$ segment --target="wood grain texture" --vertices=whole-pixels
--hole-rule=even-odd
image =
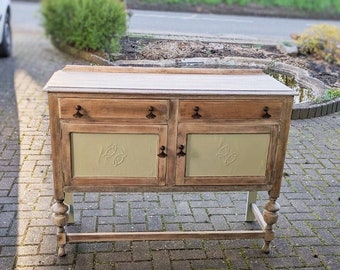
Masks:
[[[231,72],[228,75],[219,73],[218,69],[214,72],[206,73],[187,73],[163,72],[148,72],[148,68],[139,69],[139,72],[130,73],[127,67],[124,73],[121,67],[118,72],[114,72],[115,68],[108,72],[106,68],[101,70],[99,67],[95,71],[87,72],[75,69],[69,69],[57,71],[50,79],[44,88],[47,92],[75,92],[73,91],[89,93],[94,91],[98,93],[130,93],[152,95],[156,89],[160,93],[166,94],[189,95],[209,95],[213,94],[220,95],[293,95],[294,93],[291,89],[266,74],[260,73],[245,73]]]
[[[129,240],[223,239],[264,238],[265,242],[263,249],[266,253],[270,251],[270,243],[274,237],[272,226],[277,221],[279,206],[275,201],[279,197],[293,101],[294,91],[259,71],[247,70],[110,67],[67,66],[54,74],[44,88],[48,92],[52,143],[52,151],[54,186],[54,196],[59,207],[54,207],[55,224],[59,224],[58,235],[59,254],[65,255],[65,242],[87,242]],[[63,202],[65,192],[153,192],[256,191],[269,190],[269,199],[264,208],[265,219],[253,201],[248,206],[253,218],[258,221],[263,231],[144,232],[67,234],[63,227],[67,216]],[[135,177],[125,168],[123,176],[95,174],[96,168],[89,153],[78,149],[77,156],[72,151],[72,134],[84,134],[90,138],[97,138],[91,135],[101,134],[98,138],[112,138],[124,137],[137,138],[139,134],[149,134],[153,141],[152,147],[157,147],[149,152],[157,155],[157,165],[156,177]],[[237,164],[237,174],[229,173],[219,175],[212,173],[199,175],[187,173],[187,161],[196,154],[197,142],[192,148],[188,142],[196,134],[199,138],[199,146],[202,150],[211,148],[214,141],[232,139],[230,144],[244,154],[247,150],[260,151],[261,165],[261,173],[249,173],[257,170],[244,170]],[[74,158],[85,152],[93,169],[90,176],[73,174]],[[238,145],[238,136],[251,140],[253,135],[266,145],[259,148],[251,144]],[[204,140],[205,136],[213,136],[216,140]],[[139,166],[131,166],[131,170],[137,170]],[[226,156],[229,150],[222,153]],[[157,135],[158,141],[153,140]]]
[[[142,241],[151,241],[155,240],[159,241],[164,240],[173,240],[196,239],[209,239],[222,240],[229,239],[227,240],[238,239],[248,239],[263,238],[265,232],[258,230],[253,230],[251,231],[202,231],[180,232],[126,232],[98,233],[69,233],[67,236],[68,241],[71,243],[94,242],[107,241]]]

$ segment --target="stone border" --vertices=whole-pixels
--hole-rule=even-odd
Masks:
[[[70,54],[74,55],[98,65],[117,66],[169,67],[198,67],[202,66],[207,67],[236,68],[245,68],[268,70],[293,76],[299,85],[300,85],[304,88],[312,90],[316,97],[322,97],[327,89],[332,88],[321,81],[315,78],[311,77],[307,71],[298,67],[275,61],[262,59],[237,57],[213,58],[188,58],[164,60],[120,60],[112,62],[98,55],[82,51],[78,51],[73,48],[68,47],[63,47],[62,50]],[[303,119],[308,119],[328,115],[340,111],[340,98],[338,98],[327,102],[319,103],[307,102],[293,105],[292,120]]]

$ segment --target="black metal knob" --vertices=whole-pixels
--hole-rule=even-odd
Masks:
[[[192,116],[192,118],[197,119],[201,118],[203,116],[199,114],[199,112],[200,108],[197,106],[194,107],[194,112],[195,112]]]
[[[177,154],[178,157],[182,157],[186,155],[187,154],[183,151],[185,147],[183,146],[185,145],[181,145],[179,146],[179,150],[180,150]]]
[[[264,112],[262,116],[262,118],[267,119],[271,118],[271,115],[269,113],[269,107],[265,106],[267,107],[264,107],[263,112]]]
[[[163,158],[167,157],[167,153],[166,155],[165,150],[166,149],[164,145],[163,144],[160,148],[160,154],[159,152],[158,157]]]
[[[154,107],[152,106],[150,106],[148,110],[150,112],[145,116],[149,119],[153,119],[157,116],[152,112],[154,111]]]
[[[72,115],[76,118],[80,118],[84,116],[83,115],[80,111],[82,110],[82,107],[79,105],[78,105],[74,108],[76,109],[76,113]]]

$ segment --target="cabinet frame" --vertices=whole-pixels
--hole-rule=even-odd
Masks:
[[[263,252],[270,253],[270,244],[274,237],[273,225],[277,222],[280,207],[277,201],[280,191],[293,102],[295,92],[260,71],[247,70],[199,69],[164,68],[102,67],[90,66],[67,66],[62,70],[58,71],[53,75],[44,88],[48,93],[51,133],[54,194],[55,203],[52,207],[53,219],[57,229],[58,256],[66,256],[65,243],[129,240],[222,239],[260,238],[264,239]],[[65,201],[65,194],[76,192],[188,192],[217,191],[248,191],[248,198],[246,206],[246,221],[257,221],[262,230],[238,231],[128,232],[67,233],[66,228],[69,219],[70,201]],[[99,131],[105,133],[120,132],[137,133],[148,132],[160,134],[160,145],[164,144],[167,156],[159,165],[159,175],[166,177],[151,184],[144,179],[130,179],[129,185],[123,184],[125,179],[114,179],[98,178],[100,185],[91,179],[72,179],[70,136],[72,132],[95,133]],[[183,178],[185,168],[177,155],[188,131],[196,132],[200,131],[209,133],[211,128],[213,132],[242,132],[250,134],[263,132],[270,135],[268,161],[265,178],[258,179],[254,182],[236,183],[235,178],[224,179],[223,185],[215,181],[214,184]],[[193,108],[184,108],[180,105],[182,101],[196,106],[196,102],[208,102],[211,108],[217,107],[222,110],[221,100],[237,108],[237,104],[243,104],[240,112],[219,110],[217,119],[210,113],[208,118],[192,119],[191,114]],[[153,113],[153,107],[160,103],[162,117],[142,117],[129,108],[127,113],[121,103],[118,116],[112,111],[109,105],[129,100],[132,107],[135,99],[140,104],[150,99],[153,105],[148,108],[149,112]],[[268,191],[269,197],[262,214],[256,204],[256,191]],[[256,111],[242,113],[252,101],[267,105],[263,109],[264,113]],[[84,112],[78,101],[85,100],[87,105]],[[101,109],[101,100],[105,101],[103,113]],[[96,100],[94,106],[90,100]],[[270,104],[274,104],[272,113]]]

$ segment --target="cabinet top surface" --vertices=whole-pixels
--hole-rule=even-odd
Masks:
[[[160,72],[152,72],[147,68],[127,69],[121,68],[118,69],[110,68],[80,68],[67,68],[55,72],[45,86],[44,90],[48,92],[65,92],[96,93],[131,94],[159,94],[204,95],[295,95],[294,91],[270,76],[259,72],[251,72],[247,73],[237,72],[224,73],[218,72],[200,73],[196,71],[192,72],[186,71],[177,73],[175,69],[168,69],[172,71],[167,73],[166,69],[160,69]]]

